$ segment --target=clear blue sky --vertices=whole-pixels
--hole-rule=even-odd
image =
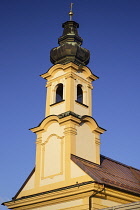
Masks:
[[[0,149],[1,170],[0,175],[0,202],[7,201],[13,197],[25,180],[34,166],[35,160],[35,135],[28,129],[38,125],[44,117],[45,109],[45,81],[39,75],[45,73],[52,65],[50,62],[49,53],[52,48],[58,46],[57,41],[58,37],[62,35],[62,29],[61,24],[68,20],[69,5],[71,1],[67,0],[0,0],[0,6],[0,99],[1,144]],[[93,98],[93,116],[101,127],[108,129],[101,137],[101,153],[106,156],[137,168],[140,168],[140,138],[139,134],[140,128],[140,24],[140,0],[73,0],[74,4],[74,20],[80,24],[79,34],[84,40],[83,46],[91,51],[91,57],[89,66],[94,74],[101,78],[94,83]],[[1,210],[5,210],[5,207],[0,207]]]

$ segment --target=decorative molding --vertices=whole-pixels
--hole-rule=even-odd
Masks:
[[[52,82],[47,82],[45,87],[48,87],[52,85]]]
[[[51,178],[51,179],[56,176],[63,174],[63,142],[64,144],[63,140],[64,136],[61,137],[56,134],[51,134],[46,140],[45,142],[41,144],[42,148],[42,169],[41,174],[42,174],[41,178],[42,180],[47,178]],[[56,138],[61,140],[60,145],[61,143],[61,152],[60,157],[61,155],[60,160],[60,172],[58,173],[47,176],[44,175],[45,171],[44,173],[45,157],[45,146],[49,141],[51,137],[54,137],[52,136],[58,137]]]
[[[87,87],[91,89],[91,91],[94,87],[93,88],[92,84],[89,83]]]
[[[36,140],[36,144],[41,144],[42,142],[42,137],[38,137]]]
[[[65,79],[71,78],[76,80],[76,75],[71,72],[69,73],[67,73],[65,77]]]
[[[77,130],[75,128],[71,127],[68,127],[64,129],[64,134],[67,135],[77,135]]]
[[[80,119],[82,116],[75,113],[71,111],[66,111],[68,112],[65,112],[61,114],[58,115],[59,120],[60,119],[71,115]]]
[[[96,145],[100,145],[100,139],[99,138],[95,138],[95,141]]]

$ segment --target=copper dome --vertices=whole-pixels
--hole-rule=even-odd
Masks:
[[[54,48],[50,51],[50,61],[54,64],[65,64],[71,62],[72,62],[78,65],[87,65],[89,62],[90,57],[90,53],[89,50],[86,49],[81,47],[81,45],[83,41],[81,37],[78,34],[77,28],[79,27],[79,24],[74,21],[68,21],[61,25],[64,29],[63,34],[58,40],[58,42],[59,46]]]

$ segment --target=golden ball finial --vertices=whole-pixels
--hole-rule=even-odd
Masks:
[[[72,17],[74,13],[73,14],[72,7],[74,3],[71,3],[70,6],[70,10],[69,14],[70,18],[70,21],[72,21]]]

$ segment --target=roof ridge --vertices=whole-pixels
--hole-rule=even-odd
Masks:
[[[123,163],[108,157],[101,154],[100,155],[100,156],[105,158],[113,162],[115,162],[126,167],[134,169],[138,171],[140,171],[140,169],[138,169]]]

